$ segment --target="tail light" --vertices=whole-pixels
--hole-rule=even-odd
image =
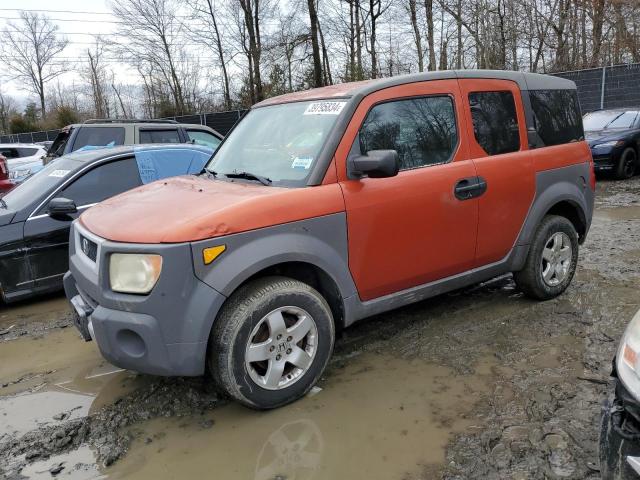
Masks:
[[[7,169],[6,159],[4,156],[0,155],[0,173],[4,176],[6,176],[8,172]]]

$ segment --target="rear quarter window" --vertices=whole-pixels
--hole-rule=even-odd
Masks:
[[[531,90],[529,94],[534,118],[534,128],[545,146],[559,145],[583,140],[584,134],[581,114],[576,90]]]

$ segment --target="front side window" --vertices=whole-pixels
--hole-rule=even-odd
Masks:
[[[147,129],[143,130],[140,130],[140,144],[163,143],[180,143],[180,138],[177,129],[160,129],[152,130]]]
[[[514,98],[512,93],[508,91],[501,92],[474,92],[469,94],[469,99],[475,139],[488,155],[496,155],[518,151],[520,147],[520,140],[518,123]]]
[[[531,90],[529,94],[534,117],[535,128],[545,146],[558,145],[583,140],[584,136],[583,125],[576,90]]]
[[[141,180],[137,164],[134,158],[125,159],[103,164],[92,169],[77,179],[56,196],[72,199],[78,207],[100,202],[113,196],[141,185]]]
[[[81,127],[76,136],[73,146],[73,151],[84,150],[88,150],[97,147],[106,147],[120,145],[124,145],[125,135],[125,129],[122,127]]]
[[[445,163],[451,160],[458,142],[454,104],[449,96],[433,96],[387,102],[374,106],[368,114],[359,133],[360,149],[362,154],[375,150],[395,149],[399,156],[401,171],[431,165]]]
[[[215,171],[222,180],[226,174],[247,172],[270,179],[273,185],[286,186],[304,186],[313,170],[324,144],[347,102],[343,100],[320,100],[316,101],[295,102],[254,108],[246,115],[218,149],[206,167],[210,171]]]
[[[217,149],[221,142],[221,140],[214,135],[209,132],[201,130],[187,130],[187,134],[190,141],[197,145],[200,145],[211,148],[213,150]]]

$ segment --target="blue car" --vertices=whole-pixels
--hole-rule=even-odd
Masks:
[[[68,268],[68,253],[69,231],[71,222],[85,210],[106,199],[147,183],[173,176],[199,174],[214,151],[207,147],[190,144],[172,144],[168,145],[147,145],[115,147],[74,153],[63,156],[45,166],[0,199],[0,300],[8,302],[51,291],[62,289],[62,279]]]
[[[584,116],[583,121],[586,139],[590,145],[594,161],[594,166],[596,173],[611,173],[616,179],[626,179],[631,177],[639,171],[640,131],[640,109],[613,109],[611,110],[602,110],[589,113]]]

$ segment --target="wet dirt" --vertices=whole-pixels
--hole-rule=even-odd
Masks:
[[[555,300],[540,303],[525,299],[508,276],[381,315],[346,330],[336,344],[335,355],[317,390],[305,399],[273,412],[254,412],[220,399],[207,379],[157,378],[117,370],[103,361],[93,343],[83,343],[70,326],[68,306],[58,297],[0,310],[0,478],[64,478],[196,478],[211,476],[228,479],[433,479],[598,478],[597,443],[600,406],[607,393],[611,360],[623,329],[640,305],[640,177],[624,182],[600,182],[592,231],[581,251],[577,275],[567,292]]]

